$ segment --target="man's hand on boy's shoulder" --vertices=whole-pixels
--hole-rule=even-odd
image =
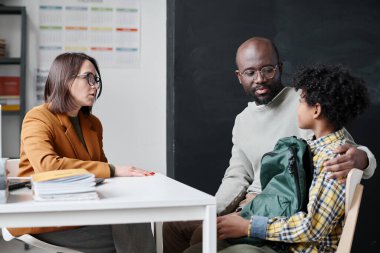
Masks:
[[[327,171],[331,172],[329,178],[334,178],[339,180],[339,182],[344,183],[346,178],[348,174],[351,169],[356,168],[363,170],[368,167],[369,162],[368,160],[367,153],[364,151],[359,149],[351,144],[347,143],[334,150],[335,154],[336,153],[341,155],[337,157],[325,162],[324,165]]]

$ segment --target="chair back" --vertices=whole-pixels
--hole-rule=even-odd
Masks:
[[[11,241],[12,239],[16,239],[25,243],[29,245],[33,246],[50,251],[64,253],[81,253],[81,252],[74,250],[54,245],[47,243],[36,238],[29,234],[25,234],[18,237],[14,237],[8,230],[7,228],[2,228],[2,234],[5,241]]]
[[[6,162],[6,168],[9,172],[8,176],[11,177],[17,177],[19,168],[19,163],[20,159],[8,159]]]
[[[337,249],[337,253],[350,253],[358,216],[363,191],[363,187],[360,183],[362,177],[363,171],[358,169],[352,169],[349,173],[347,177],[346,183],[345,208],[345,222],[340,240]]]
[[[25,234],[17,237],[14,236],[9,232],[7,228],[3,227],[1,230],[3,238],[6,241],[10,241],[14,239],[16,239],[25,243],[29,245],[33,246],[50,251],[66,253],[81,253],[78,251],[74,250],[54,245],[47,243],[36,238],[29,234]],[[17,176],[19,167],[19,159],[8,159],[5,163],[5,167],[9,172],[8,176]]]

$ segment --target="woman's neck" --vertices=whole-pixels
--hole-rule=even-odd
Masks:
[[[67,112],[67,115],[71,117],[77,117],[80,109],[76,109],[78,110],[72,110],[74,111]]]

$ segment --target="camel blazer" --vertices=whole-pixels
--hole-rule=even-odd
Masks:
[[[69,118],[66,114],[57,114],[53,113],[48,109],[47,104],[43,104],[34,108],[27,113],[23,121],[21,134],[19,176],[29,176],[35,173],[52,170],[58,170],[78,168],[83,168],[94,174],[97,177],[106,178],[110,178],[110,168],[103,150],[102,135],[102,125],[98,118],[93,115],[85,115],[79,111],[78,117],[86,147],[81,142]],[[15,237],[24,234],[36,234],[69,229],[74,227],[47,227],[45,228],[9,228],[9,230]]]

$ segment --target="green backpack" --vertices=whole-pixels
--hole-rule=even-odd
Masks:
[[[254,215],[264,216],[269,218],[273,217],[282,216],[288,217],[300,211],[306,211],[308,200],[308,193],[311,183],[314,169],[311,151],[306,141],[293,136],[280,139],[275,145],[274,150],[263,155],[261,162],[261,166],[260,177],[262,189],[262,193],[258,194],[253,200],[245,205],[239,215],[248,220]],[[265,244],[273,244],[273,243],[262,239],[249,237],[227,239],[231,244],[252,244],[257,246],[261,246]]]

